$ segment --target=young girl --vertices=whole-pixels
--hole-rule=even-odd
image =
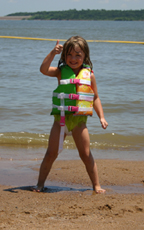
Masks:
[[[79,155],[85,165],[88,174],[92,183],[93,189],[96,193],[103,193],[106,191],[100,187],[99,181],[97,167],[90,150],[90,140],[88,130],[86,124],[87,116],[80,116],[77,107],[73,106],[67,106],[69,111],[62,112],[58,110],[60,109],[57,104],[53,109],[51,114],[55,117],[53,125],[50,134],[48,146],[46,153],[41,165],[39,175],[37,186],[34,187],[33,190],[39,192],[43,191],[45,181],[51,169],[53,163],[56,159],[58,155],[59,144],[59,140],[61,137],[61,131],[64,124],[71,131],[74,140],[79,153]],[[98,95],[96,82],[94,74],[92,70],[92,64],[89,55],[89,48],[87,43],[82,37],[78,36],[74,36],[66,41],[64,45],[59,44],[59,41],[57,41],[56,45],[52,51],[48,54],[42,63],[40,70],[43,74],[52,77],[57,77],[58,81],[58,85],[63,84],[61,80],[69,78],[64,73],[70,73],[70,78],[76,78],[80,73],[81,69],[86,69],[86,71],[90,71],[90,75],[91,83],[89,87],[92,92],[93,98],[93,107],[97,114],[100,119],[101,124],[103,129],[107,128],[108,124],[105,119],[100,99]],[[50,66],[55,56],[56,55],[61,53],[62,51],[60,62],[61,63],[58,67],[54,67]],[[76,84],[67,84],[65,91],[66,90],[73,85],[72,91],[82,83]],[[68,99],[68,103],[72,103],[77,100],[72,100]],[[88,72],[84,75],[87,79]],[[64,139],[67,135],[65,131]],[[84,100],[88,101],[87,96]],[[87,110],[92,110],[89,107]],[[85,114],[83,111],[80,113]]]

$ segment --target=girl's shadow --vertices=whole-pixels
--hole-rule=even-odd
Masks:
[[[88,190],[93,190],[89,188],[74,188],[70,187],[54,186],[47,186],[46,188],[45,186],[42,192],[45,193],[54,193],[67,191],[78,192],[84,192]],[[20,187],[15,187],[7,189],[4,189],[4,191],[6,191],[14,193],[18,193],[18,191],[16,190],[30,191],[34,192],[33,191],[33,187],[35,186],[22,186]]]

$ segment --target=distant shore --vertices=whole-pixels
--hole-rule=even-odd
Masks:
[[[0,17],[0,20],[26,20],[30,19],[31,20],[30,18],[33,16],[30,15],[28,16],[6,16]],[[46,18],[48,19],[38,18],[33,18],[32,20],[46,20],[57,21],[61,20],[62,21],[90,21],[90,19],[50,19]],[[92,19],[95,21],[124,21],[122,20],[118,20],[120,19],[115,20],[109,19],[98,19],[100,20],[96,19],[98,20]],[[144,20],[134,20],[137,21],[144,21]]]
[[[25,20],[31,17],[32,16],[3,16],[5,17],[0,17],[0,20]]]

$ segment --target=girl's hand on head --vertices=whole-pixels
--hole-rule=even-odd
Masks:
[[[106,129],[107,128],[108,124],[105,119],[106,118],[101,118],[100,121],[103,129]]]
[[[59,40],[57,40],[57,42],[53,50],[55,54],[60,54],[61,53],[63,49],[63,45],[59,44]]]

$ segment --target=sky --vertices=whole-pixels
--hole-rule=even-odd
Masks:
[[[73,9],[79,10],[84,9],[95,9],[116,10],[139,10],[144,9],[144,0],[0,0],[0,16],[5,16],[11,13],[22,12],[27,12],[48,11],[57,11]]]

